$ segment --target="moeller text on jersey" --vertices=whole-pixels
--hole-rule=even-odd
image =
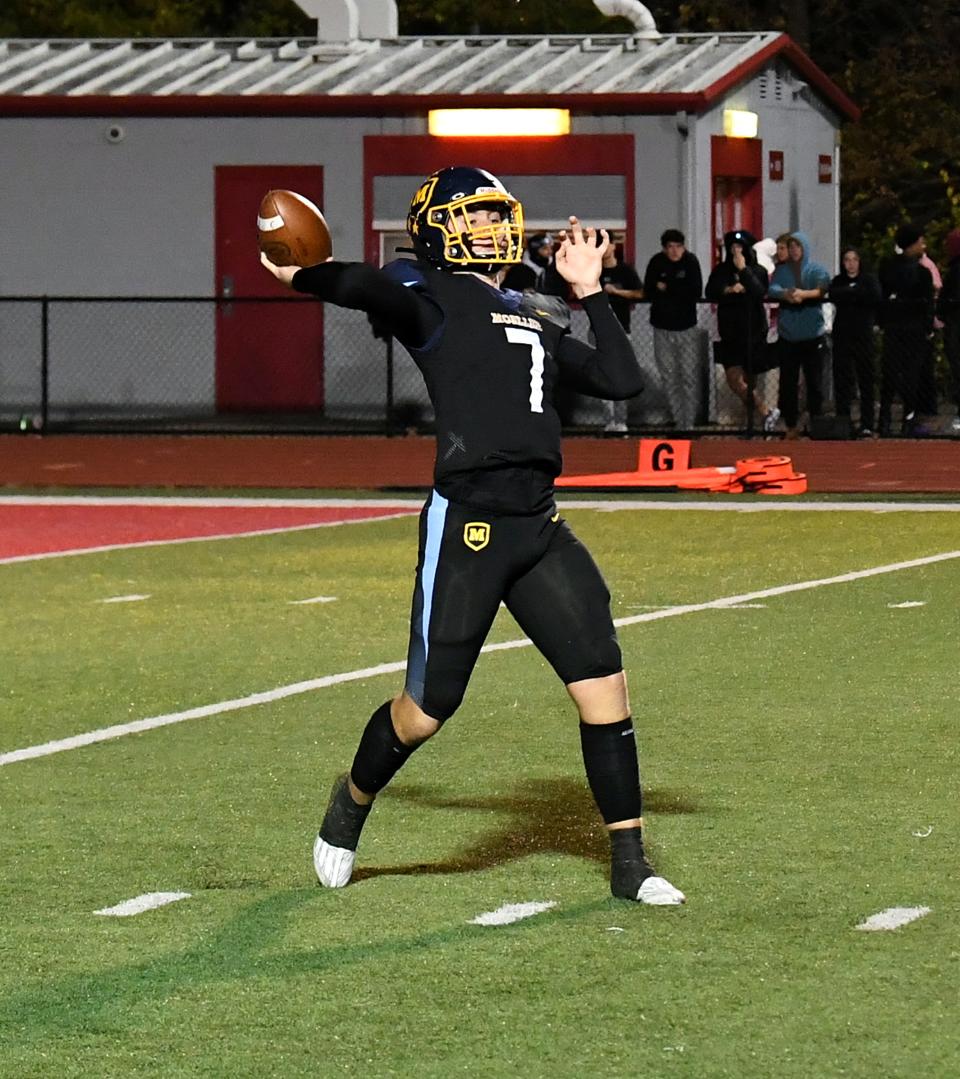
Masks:
[[[493,323],[502,324],[526,328],[538,331],[543,331],[542,323],[538,320],[531,317],[509,313],[495,312],[490,312],[490,316]]]

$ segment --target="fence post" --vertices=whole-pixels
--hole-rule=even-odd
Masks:
[[[394,432],[395,405],[394,400],[394,339],[390,334],[386,339],[386,403],[385,426],[387,437],[392,436]]]
[[[43,296],[41,302],[41,332],[42,336],[41,349],[41,434],[47,430],[49,415],[49,300],[48,296]]]

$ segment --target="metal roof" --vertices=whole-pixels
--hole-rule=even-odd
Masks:
[[[309,40],[0,40],[0,94],[75,96],[94,93],[114,95],[315,94],[345,95],[514,93],[691,92],[708,86],[780,35],[773,33],[667,35],[657,41],[641,41],[631,36],[418,37],[326,43]]]
[[[749,74],[752,63],[787,49],[814,65],[784,34],[765,32],[666,35],[652,42],[628,35],[410,37],[330,43],[313,40],[157,39],[40,40],[0,39],[0,100],[39,98],[207,98],[309,97],[313,99],[526,96],[701,94]]]

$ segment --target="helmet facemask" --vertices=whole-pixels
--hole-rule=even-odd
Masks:
[[[510,196],[504,197],[499,191],[494,198],[487,192],[480,192],[454,200],[446,205],[431,208],[429,213],[430,223],[443,233],[444,259],[452,265],[479,269],[483,272],[491,272],[499,266],[513,265],[520,262],[523,248],[523,216],[521,204]],[[499,215],[498,222],[487,219],[490,214]]]

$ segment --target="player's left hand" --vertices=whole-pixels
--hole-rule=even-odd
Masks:
[[[569,228],[560,232],[560,246],[555,255],[555,264],[558,272],[571,286],[575,297],[580,298],[601,291],[600,278],[603,257],[610,247],[610,239],[606,230],[584,229],[576,216],[571,216]]]

